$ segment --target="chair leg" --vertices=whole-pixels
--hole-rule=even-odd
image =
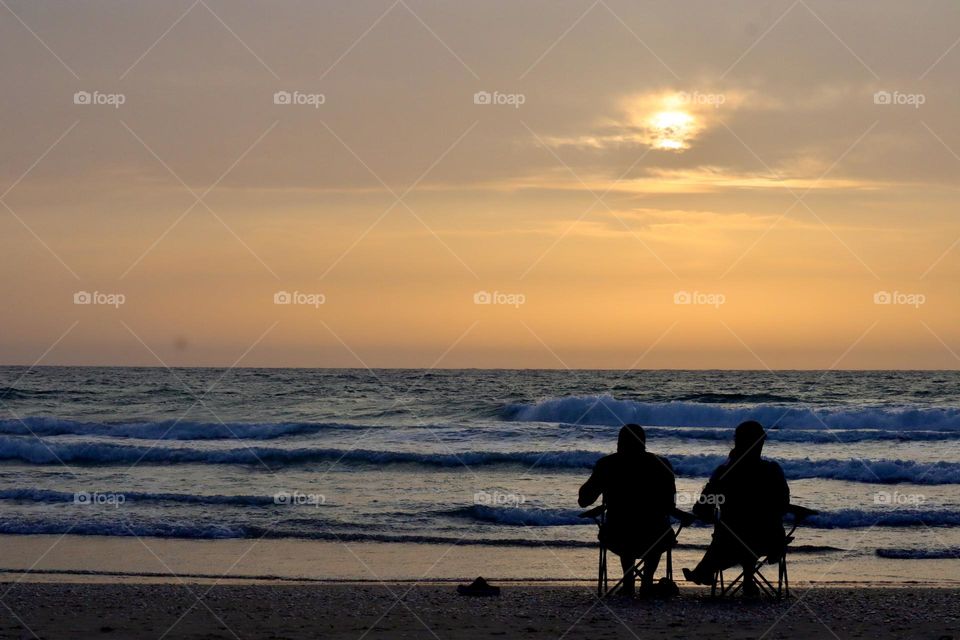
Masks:
[[[728,596],[734,596],[743,589],[745,582],[745,576],[743,572],[740,572],[736,578],[727,584],[725,588],[722,589],[721,593],[721,597]]]
[[[603,592],[598,597],[603,598],[609,595],[622,585],[627,576],[632,574],[635,577],[639,577],[645,560],[639,559],[634,565],[622,578],[615,583],[613,587],[607,588],[605,583]]]
[[[740,572],[736,578],[730,582],[725,584],[722,570],[720,571],[711,586],[711,597],[732,597],[735,596],[746,587],[747,579],[744,572]],[[753,572],[753,581],[758,587],[762,591],[768,596],[776,599],[778,591],[772,584],[760,571],[760,565]],[[719,596],[717,586],[719,581]]]
[[[609,586],[608,556],[608,552],[606,548],[604,550],[603,582],[604,594],[608,590]]]
[[[743,574],[738,575],[734,580],[728,583],[725,582],[723,570],[719,570],[715,574],[713,582],[711,586],[711,597],[725,597],[729,595],[734,595],[739,589],[738,584],[743,576]],[[717,586],[719,582],[719,591]]]
[[[774,599],[779,599],[779,588],[775,588],[771,582],[757,569],[754,573],[754,578],[755,582],[765,594]]]
[[[778,581],[776,586],[761,573],[764,562],[758,561],[753,572],[753,581],[764,595],[776,601],[790,597],[788,573],[787,569],[786,554],[778,561]],[[743,571],[729,583],[725,583],[723,571],[716,571],[711,587],[711,598],[720,598],[737,595],[746,586],[746,578]]]
[[[780,561],[781,567],[782,581],[783,597],[790,599],[789,581],[788,576],[786,555],[785,552]]]
[[[606,564],[606,549],[601,545],[599,549],[598,571],[597,592],[597,596],[601,597],[605,591],[607,579]]]

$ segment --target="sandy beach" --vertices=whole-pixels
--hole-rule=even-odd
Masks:
[[[382,584],[378,585],[325,585],[79,584],[4,583],[1,599],[6,609],[0,628],[1,638],[263,638],[284,639],[319,638],[595,638],[680,637],[719,638],[953,638],[960,634],[960,590],[920,588],[827,588],[797,589],[796,597],[781,603],[746,603],[739,601],[712,602],[701,589],[683,589],[680,597],[668,602],[598,601],[588,588],[568,586],[506,586],[498,598],[470,598],[458,596],[451,585]]]

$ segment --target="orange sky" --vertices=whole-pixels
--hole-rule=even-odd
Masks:
[[[960,357],[960,220],[956,203],[960,165],[959,6],[947,3],[874,3],[868,15],[849,2],[638,6],[628,2],[340,3],[165,3],[161,6],[11,2],[0,18],[0,77],[4,84],[0,170],[0,363],[244,366],[665,368],[955,368]]]

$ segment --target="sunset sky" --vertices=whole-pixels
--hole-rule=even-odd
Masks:
[[[209,0],[137,3],[8,1],[0,9],[0,145],[0,364],[45,364],[372,367],[737,368],[956,368],[960,359],[960,83],[960,6],[955,2],[631,2],[612,0],[489,2],[260,2]],[[123,304],[74,304],[77,292],[122,295]],[[277,292],[289,292],[324,304],[274,304]]]

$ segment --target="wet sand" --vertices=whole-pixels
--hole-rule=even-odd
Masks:
[[[598,601],[588,587],[504,585],[500,598],[469,598],[456,595],[453,585],[370,584],[358,585],[90,584],[0,583],[0,638],[269,638],[273,639],[330,638],[565,638],[834,638],[960,638],[960,590],[941,588],[861,588],[817,587],[796,589],[794,598],[781,602],[711,601],[703,589],[683,588],[680,597],[668,602]]]

